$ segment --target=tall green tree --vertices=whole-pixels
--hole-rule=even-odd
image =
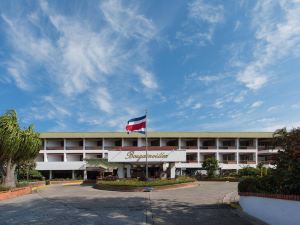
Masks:
[[[16,186],[15,177],[15,172],[16,166],[20,163],[28,161],[36,157],[41,147],[41,141],[39,137],[39,133],[35,132],[32,125],[25,129],[21,129],[18,122],[16,110],[10,110],[3,114],[0,118],[0,171],[3,185],[11,188]]]
[[[218,160],[217,160],[214,158],[210,157],[205,160],[204,161],[202,164],[202,168],[207,171],[207,176],[210,177],[214,177],[216,172],[219,167]]]
[[[294,128],[289,131],[285,128],[278,130],[274,132],[273,137],[273,142],[274,148],[279,149],[278,154],[275,160],[274,164],[276,165],[275,170],[273,170],[273,176],[276,177],[276,181],[278,182],[280,191],[284,193],[299,193],[300,187],[300,128]]]

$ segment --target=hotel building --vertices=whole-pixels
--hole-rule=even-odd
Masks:
[[[272,160],[278,151],[272,148],[272,132],[148,132],[148,154],[149,176],[156,177],[165,176],[173,178],[177,175],[188,174],[194,174],[201,171],[202,167],[202,163],[207,157],[212,157],[218,160],[221,172],[228,171],[235,171],[247,166],[255,167],[260,163],[270,166]],[[137,133],[128,134],[124,132],[49,132],[40,134],[43,145],[36,160],[37,168],[42,174],[48,178],[75,178],[94,179],[102,170],[102,174],[113,174],[122,178],[143,176],[145,171],[146,157],[146,153],[145,149],[146,143],[145,136]],[[89,165],[90,159],[107,159],[113,168],[103,168],[93,165]]]

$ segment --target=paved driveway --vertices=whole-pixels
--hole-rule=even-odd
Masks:
[[[181,225],[186,224],[190,225],[197,224],[213,224],[232,225],[263,224],[251,218],[240,212],[222,204],[223,197],[228,193],[236,191],[237,187],[237,183],[209,182],[201,182],[197,187],[146,193],[126,193],[96,190],[89,186],[82,186],[78,185],[70,186],[65,186],[59,185],[47,187],[34,194],[28,195],[13,199],[0,202],[0,224],[73,224],[103,224],[108,225],[131,224],[170,224]]]

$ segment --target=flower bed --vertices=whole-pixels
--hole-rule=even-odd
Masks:
[[[32,192],[32,188],[29,186],[27,187],[17,188],[4,191],[1,191],[0,194],[0,201],[3,200],[4,200],[8,199],[13,198],[27,194],[30,194]]]
[[[162,190],[178,188],[187,187],[192,187],[196,185],[195,179],[194,178],[184,177],[180,177],[176,179],[172,179],[164,180],[160,179],[148,181],[140,181],[136,179],[128,179],[106,180],[98,180],[96,186],[95,184],[94,188],[102,190],[116,191],[133,192],[141,192],[145,191],[145,187],[153,187],[155,191],[158,190]]]
[[[194,178],[186,177],[180,177],[176,179],[159,179],[147,181],[140,181],[137,179],[127,179],[107,180],[98,180],[97,183],[98,184],[114,186],[118,186],[135,187],[144,187],[153,186],[153,187],[157,186],[172,185],[185,183],[194,182],[195,180]]]

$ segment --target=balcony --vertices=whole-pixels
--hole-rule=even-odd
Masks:
[[[220,163],[227,164],[235,164],[238,162],[235,160],[224,160]]]
[[[140,147],[134,146],[127,146],[123,147],[113,146],[115,147],[110,146],[109,149],[109,150],[126,151],[144,151],[146,150],[146,146],[138,146]],[[148,146],[147,148],[149,151],[153,150],[151,151],[160,150],[178,150],[178,146]]]
[[[46,150],[64,150],[64,140],[62,139],[50,139],[46,140]]]
[[[201,140],[200,147],[200,149],[217,149],[216,139],[203,139],[205,140]]]
[[[256,147],[254,146],[241,146],[240,144],[239,149],[256,149]]]
[[[219,149],[225,150],[228,149],[236,149],[236,146],[219,146]]]
[[[239,163],[242,164],[256,164],[256,162],[252,160],[239,160]]]
[[[85,146],[85,150],[102,150],[102,146]]]
[[[254,143],[254,139],[239,139],[239,149],[256,149],[256,145]]]
[[[181,149],[198,149],[198,147],[196,146],[181,146]]]

